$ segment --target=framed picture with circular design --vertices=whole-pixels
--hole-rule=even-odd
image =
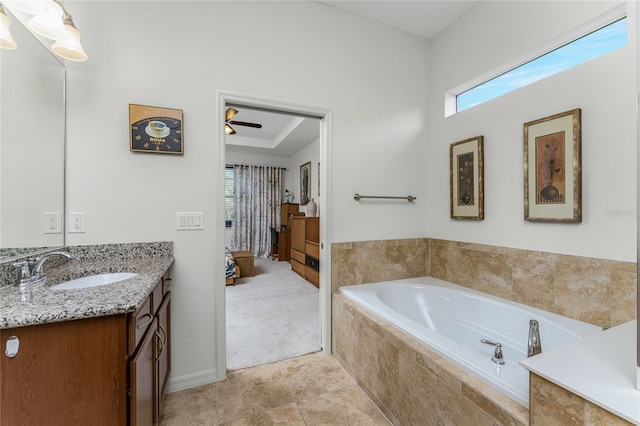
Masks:
[[[165,154],[184,154],[183,137],[183,114],[182,110],[149,106],[133,104],[129,104],[130,128],[130,150],[134,152],[167,153]]]

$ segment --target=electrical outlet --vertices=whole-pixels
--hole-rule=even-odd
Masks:
[[[61,222],[62,214],[59,212],[43,212],[43,234],[57,234],[62,233],[62,229]]]
[[[69,233],[86,233],[86,212],[70,212],[69,215]]]

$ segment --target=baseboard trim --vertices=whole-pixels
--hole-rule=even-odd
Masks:
[[[166,393],[171,393],[192,388],[195,387],[213,383],[219,380],[215,369],[212,369],[177,377],[170,377],[167,386]]]

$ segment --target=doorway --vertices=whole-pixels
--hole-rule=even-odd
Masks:
[[[317,121],[319,153],[317,164],[313,164],[320,178],[315,184],[322,198],[319,208],[320,234],[319,243],[321,255],[318,297],[320,347],[326,355],[331,352],[330,315],[330,301],[331,297],[330,280],[330,250],[325,249],[330,247],[329,237],[331,225],[330,208],[330,200],[327,192],[330,187],[330,178],[329,149],[330,145],[329,134],[331,115],[329,110],[309,106],[290,104],[218,92],[217,97],[218,136],[219,168],[224,172],[227,162],[227,147],[225,143],[225,111],[230,108],[269,112],[302,119],[312,119]],[[220,380],[226,376],[227,362],[227,321],[226,302],[227,290],[224,279],[215,279],[216,312],[216,375]],[[225,245],[225,228],[222,221],[217,221],[216,243],[218,247]],[[285,185],[290,185],[293,180],[297,179],[299,171],[297,163],[288,167],[289,178],[285,180]],[[289,266],[287,262],[276,262],[280,264]],[[270,268],[273,264],[263,264]],[[263,260],[257,258],[257,264]]]

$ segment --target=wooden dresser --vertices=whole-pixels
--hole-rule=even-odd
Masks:
[[[294,217],[289,220],[289,230],[291,243],[290,248],[290,260],[293,270],[315,286],[319,288],[319,264],[320,258],[319,235],[319,218],[315,217]]]

